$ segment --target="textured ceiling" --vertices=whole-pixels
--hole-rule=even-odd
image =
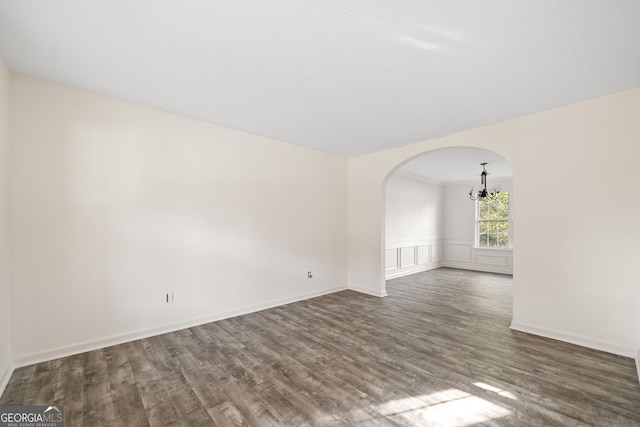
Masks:
[[[394,1],[278,0],[1,0],[0,5],[0,49],[11,70],[327,152],[349,157],[374,152],[640,86],[640,0],[457,0]]]

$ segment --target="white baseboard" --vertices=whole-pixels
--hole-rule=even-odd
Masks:
[[[11,360],[9,360],[0,372],[0,396],[3,394],[14,370],[14,368],[13,364]]]
[[[418,273],[435,269],[443,267],[443,263],[435,263],[437,264],[432,264],[420,266],[416,268],[412,268],[404,270],[400,269],[395,270],[391,270],[385,274],[385,280],[388,280],[405,276]]]
[[[348,286],[341,286],[317,291],[246,307],[226,312],[212,314],[208,316],[196,318],[123,334],[105,337],[72,345],[17,356],[13,358],[13,366],[17,368],[68,356],[111,346],[192,327],[229,318],[260,311],[283,305],[345,290]]]
[[[351,290],[369,295],[379,297],[386,297],[387,295],[386,289],[378,291],[373,290],[357,286],[351,285],[349,285],[348,289]]]
[[[627,357],[636,358],[636,354],[636,350],[633,348],[610,343],[587,337],[539,327],[513,321],[510,326],[510,329],[570,343]]]
[[[512,269],[503,268],[499,267],[493,267],[485,265],[467,263],[463,262],[448,261],[444,261],[441,267],[445,267],[458,269],[494,273],[512,275],[513,273]]]
[[[640,347],[637,352],[637,355],[635,359],[636,363],[636,368],[639,384],[640,382]]]

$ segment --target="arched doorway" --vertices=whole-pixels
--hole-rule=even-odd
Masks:
[[[400,163],[387,174],[383,183],[382,242],[382,260],[384,281],[383,294],[386,294],[386,280],[440,267],[450,267],[479,271],[512,274],[514,233],[513,228],[513,191],[512,170],[507,160],[496,152],[476,147],[450,147],[428,151],[411,157]],[[476,217],[476,203],[469,198],[469,187],[479,188],[480,183],[481,163],[487,163],[488,174],[487,181],[489,187],[498,186],[501,192],[500,198],[507,201],[507,209],[490,213],[505,220],[487,219]]]

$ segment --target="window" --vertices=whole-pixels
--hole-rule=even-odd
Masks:
[[[505,249],[510,248],[510,223],[509,192],[500,192],[495,199],[491,200],[483,199],[478,200],[476,212],[477,223],[476,227],[477,231],[477,247],[484,248],[492,248]]]

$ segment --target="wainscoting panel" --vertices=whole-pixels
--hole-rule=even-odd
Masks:
[[[481,271],[512,274],[513,270],[513,251],[511,250],[474,248],[474,242],[462,241],[444,241],[444,248],[445,246],[443,265],[449,267]]]
[[[393,241],[387,243],[385,251],[385,263],[386,279],[389,279],[432,269],[442,266],[442,249],[443,245],[441,241]]]
[[[391,271],[399,269],[399,263],[398,248],[393,248],[391,249],[386,249],[385,254],[385,271]]]
[[[401,269],[409,267],[416,265],[416,255],[415,257],[416,248],[414,245],[409,247],[404,247],[400,248],[400,267]]]
[[[497,256],[479,255],[475,254],[475,263],[479,264],[504,267],[508,266],[508,257],[504,255]]]
[[[430,259],[431,246],[427,245],[421,245],[416,247],[417,255],[417,263],[418,265],[422,264],[426,264],[430,262],[431,258]]]
[[[435,244],[431,246],[431,258],[432,262],[442,262],[443,260],[443,245],[441,244]]]
[[[466,242],[445,242],[445,262],[452,262],[471,263],[471,250],[473,245]]]

